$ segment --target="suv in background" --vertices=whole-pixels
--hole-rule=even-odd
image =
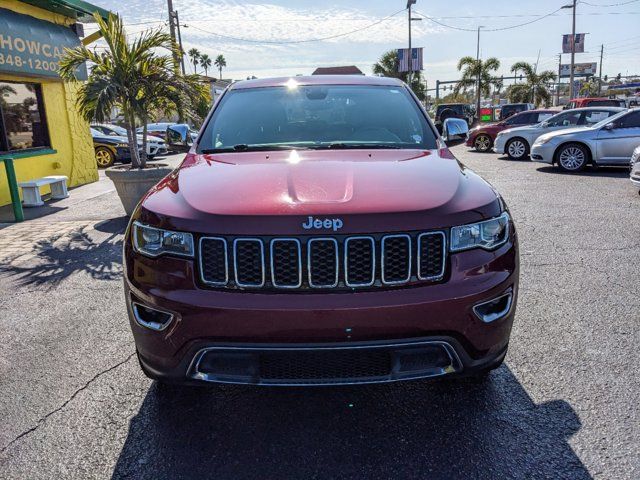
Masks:
[[[626,101],[619,99],[603,97],[589,97],[585,98],[579,98],[570,100],[562,109],[565,110],[595,106],[599,106],[604,107],[604,106],[625,108],[627,107]]]
[[[141,367],[148,376],[161,381],[196,384],[208,382],[288,386],[373,383],[443,376],[482,376],[501,364],[507,351],[517,300],[519,272],[517,233],[503,198],[482,178],[458,162],[435,129],[414,93],[399,79],[361,76],[309,76],[241,81],[231,85],[219,99],[192,148],[179,167],[148,191],[133,213],[123,241],[125,300]],[[448,119],[444,129],[455,123],[466,135],[466,125],[460,119]]]
[[[510,104],[505,104],[500,107],[500,115],[499,119],[502,121],[505,120],[514,115],[521,112],[535,109],[534,105],[530,103],[514,103]]]
[[[435,114],[434,123],[439,133],[442,133],[442,123],[448,118],[458,118],[466,120],[469,127],[474,123],[476,116],[475,108],[472,104],[454,103],[450,103],[448,104],[440,104],[436,107]]]
[[[473,147],[477,151],[482,153],[491,151],[497,134],[506,129],[520,126],[537,124],[553,116],[558,111],[541,109],[539,110],[531,110],[518,113],[499,123],[484,125],[480,125],[470,130],[466,143],[467,147]]]

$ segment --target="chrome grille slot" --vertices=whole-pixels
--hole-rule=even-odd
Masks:
[[[423,233],[418,236],[418,260],[417,265],[418,271],[417,275],[419,280],[428,280],[432,281],[441,279],[444,276],[446,252],[446,238],[444,232],[430,232],[428,233]]]
[[[242,238],[234,239],[234,271],[236,284],[241,287],[262,287],[265,283],[264,245],[260,239]]]
[[[332,238],[315,238],[309,240],[307,246],[307,251],[308,259],[307,263],[308,273],[308,283],[311,288],[334,288],[338,285],[339,279],[339,258],[338,243],[336,239]]]
[[[270,259],[271,279],[273,286],[280,288],[299,288],[302,284],[302,273],[301,250],[300,240],[285,238],[283,239],[272,239],[270,246]]]
[[[224,238],[214,237],[204,237],[200,239],[200,269],[202,281],[207,284],[217,286],[223,286],[227,284],[229,279],[228,268],[228,262],[227,243]]]
[[[350,287],[365,287],[374,285],[375,280],[375,263],[376,258],[375,251],[375,241],[372,237],[362,236],[350,237],[345,240],[345,284]]]
[[[389,235],[382,238],[381,247],[382,254],[381,261],[381,277],[382,283],[389,285],[406,283],[410,281],[411,277],[412,249],[410,236],[406,234],[399,234],[397,235]]]

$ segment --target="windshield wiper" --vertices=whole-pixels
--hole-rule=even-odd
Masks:
[[[343,149],[399,149],[403,148],[402,146],[393,144],[380,144],[358,143],[346,143],[337,142],[329,144],[317,145],[311,148],[316,149],[334,149],[338,150]]]
[[[200,153],[205,154],[236,152],[270,151],[279,150],[304,150],[309,148],[307,146],[280,144],[258,144],[254,145],[244,144],[237,144],[231,147],[222,147],[218,148],[202,149]]]

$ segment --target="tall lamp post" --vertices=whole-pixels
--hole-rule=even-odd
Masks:
[[[477,50],[476,59],[477,69],[476,102],[476,117],[479,123],[480,119],[480,111],[481,93],[480,89],[481,83],[481,66],[479,54],[480,35],[480,31],[483,26],[478,26],[477,33]]]
[[[406,6],[408,13],[408,52],[409,56],[408,61],[408,67],[407,82],[411,87],[411,79],[413,70],[412,59],[412,32],[411,28],[412,24],[412,21],[421,20],[421,18],[412,18],[412,5],[416,4],[418,0],[407,0],[407,4]]]
[[[565,9],[572,8],[572,35],[570,44],[571,46],[571,54],[570,77],[570,100],[574,98],[574,79],[575,57],[575,38],[576,16],[576,10],[577,0],[573,0],[571,4],[565,5],[560,8]]]

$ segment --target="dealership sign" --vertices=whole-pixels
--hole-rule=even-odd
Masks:
[[[9,10],[0,8],[0,72],[22,75],[31,75],[49,77],[58,77],[59,61],[63,54],[65,48],[73,48],[80,44],[78,37],[70,28],[34,18],[30,16],[16,13]],[[87,76],[86,67],[82,66],[76,73],[78,80],[86,80]]]
[[[574,64],[574,76],[587,76],[596,75],[597,71],[597,65],[596,61],[591,63],[578,63]],[[570,70],[571,72],[570,64],[562,64],[560,68],[560,77],[570,77]]]

